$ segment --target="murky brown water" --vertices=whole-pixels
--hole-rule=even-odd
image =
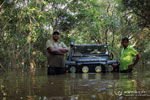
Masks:
[[[22,70],[5,72],[0,72],[0,100],[150,100],[150,72],[146,71],[142,72],[138,72],[134,71],[132,74],[122,73],[121,74],[117,73],[90,73],[70,74],[50,76],[47,76],[46,69],[36,69],[38,70],[20,71]]]

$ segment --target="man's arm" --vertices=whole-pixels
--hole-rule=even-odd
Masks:
[[[48,49],[52,54],[56,54],[61,55],[67,52],[68,52],[68,48],[57,49],[55,48],[49,47]]]
[[[136,58],[133,64],[134,65],[136,65],[141,57],[141,56],[142,55],[138,54],[137,53]]]
[[[61,50],[54,48],[51,47],[47,48],[50,53],[55,54],[61,55],[64,54]]]
[[[68,52],[68,48],[63,48],[59,50],[63,53],[67,53]]]
[[[68,49],[66,45],[62,42],[61,43],[62,49],[60,50],[64,53],[67,53],[68,51]]]
[[[137,53],[136,58],[133,64],[132,64],[128,66],[129,69],[134,67],[138,62],[141,57],[141,56],[142,55],[138,54]]]
[[[46,47],[49,52],[53,54],[63,55],[64,53],[68,52],[68,49],[66,45],[62,42],[61,45],[61,49],[54,48],[52,43],[49,39],[46,43]]]

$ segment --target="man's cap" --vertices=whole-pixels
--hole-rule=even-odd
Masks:
[[[125,41],[129,42],[129,39],[126,37],[125,37],[121,39],[123,40],[121,41]]]
[[[60,35],[61,34],[57,31],[55,31],[54,30],[53,35],[56,34]]]

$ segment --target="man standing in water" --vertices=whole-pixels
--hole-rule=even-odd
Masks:
[[[119,71],[124,73],[128,72],[132,72],[132,70],[134,67],[138,62],[141,57],[141,55],[133,48],[129,46],[129,39],[125,37],[126,38],[123,38],[121,43],[123,47],[121,51],[120,64],[120,68],[118,64],[117,66],[115,65],[114,64],[115,68],[119,68],[121,70]],[[136,57],[136,58],[133,62],[133,58]]]
[[[52,38],[51,40],[47,40],[46,45],[47,52],[48,68],[48,75],[63,74],[65,73],[65,69],[64,67],[65,63],[64,58],[64,54],[68,52],[68,48],[67,47],[63,42],[59,41],[59,39],[60,33],[56,31],[54,33],[53,31]]]

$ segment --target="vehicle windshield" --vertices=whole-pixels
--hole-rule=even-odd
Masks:
[[[73,49],[74,53],[73,51],[73,56],[79,56],[82,55],[80,56],[87,55],[96,55],[107,54],[107,46],[105,45],[77,45],[76,47],[75,45]]]

